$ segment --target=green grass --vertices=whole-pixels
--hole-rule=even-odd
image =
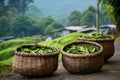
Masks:
[[[10,65],[0,65],[0,74],[3,73],[7,73],[12,71],[12,66]]]
[[[15,48],[16,47],[12,47],[5,49],[1,51],[0,52],[0,61],[5,60],[13,56],[14,56],[14,52],[13,52]]]
[[[120,39],[120,36],[116,37],[119,39]]]
[[[16,39],[10,40],[0,43],[0,50],[1,50],[11,47],[15,47],[21,44],[31,43],[29,42],[33,43],[36,42],[34,41],[38,39],[36,38],[26,37],[22,39]]]
[[[30,37],[26,37],[21,39],[16,39],[10,40],[0,43],[0,65],[5,64],[12,64],[13,60],[14,53],[14,49],[18,46],[22,44],[34,43],[39,39],[31,37]]]
[[[14,57],[13,56],[5,60],[0,61],[0,64],[5,65],[11,65],[13,63],[13,59]]]
[[[65,36],[54,39],[50,41],[48,41],[40,42],[39,44],[51,46],[54,46],[60,49],[66,44],[77,40],[79,36],[83,34],[84,33],[80,33],[76,32],[75,33],[71,33]]]

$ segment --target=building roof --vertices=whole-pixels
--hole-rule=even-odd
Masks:
[[[91,28],[87,28],[76,31],[78,32],[87,32],[92,31],[96,31],[96,27],[89,27]]]
[[[109,25],[104,25],[100,26],[100,28],[105,27],[116,28],[116,25],[112,24],[107,24]]]
[[[70,27],[65,27],[66,30],[71,30],[76,31],[84,29],[84,27],[82,26],[68,26]]]

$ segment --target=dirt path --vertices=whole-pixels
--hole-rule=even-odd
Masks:
[[[61,62],[60,61],[59,66],[56,72],[51,76],[43,78],[39,78],[33,79],[23,77],[18,74],[12,73],[13,72],[5,74],[0,74],[0,80],[120,80],[120,39],[117,39],[115,42],[115,53],[113,57],[106,63],[105,64],[102,69],[101,72],[89,74],[81,74],[79,75],[71,74],[64,69]]]

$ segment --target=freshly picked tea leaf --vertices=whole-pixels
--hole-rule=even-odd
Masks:
[[[73,54],[91,54],[99,51],[100,49],[101,48],[96,45],[85,43],[82,44],[74,44],[66,48],[65,51],[66,52]]]
[[[33,54],[45,54],[52,53],[56,52],[56,49],[54,48],[47,48],[42,46],[34,45],[35,46],[25,47],[20,47],[19,52],[23,52]]]
[[[108,39],[112,37],[106,35],[95,32],[91,33],[84,34],[78,37],[82,38],[93,39]]]

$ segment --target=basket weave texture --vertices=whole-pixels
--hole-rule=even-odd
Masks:
[[[113,36],[109,35],[106,35],[112,37],[109,39],[88,39],[82,38],[78,38],[78,41],[89,41],[96,42],[102,45],[103,49],[104,59],[105,62],[109,59],[114,55],[115,47],[114,46],[114,42],[115,38]]]
[[[82,73],[89,73],[96,72],[100,71],[104,63],[104,56],[102,52],[102,46],[94,42],[84,41],[77,41],[75,42],[74,42],[67,44],[63,47],[61,51],[62,53],[62,57],[63,65],[67,71],[69,71],[71,73],[77,73],[81,74]],[[100,51],[96,52],[92,54],[71,54],[64,51],[65,48],[68,47],[73,44],[81,44],[82,43],[87,43],[96,45],[100,47]]]
[[[59,51],[56,47],[56,51],[55,53],[47,54],[33,54],[18,52],[17,50],[21,47],[28,47],[33,45],[22,45],[15,49],[15,54],[14,61],[12,66],[13,72],[20,74],[23,76],[30,77],[42,77],[50,75],[55,72],[58,66],[58,57]],[[52,48],[54,47],[44,46],[43,47],[48,48]]]

